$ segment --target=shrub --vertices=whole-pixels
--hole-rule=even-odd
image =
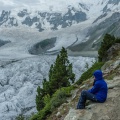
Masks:
[[[40,88],[40,86],[38,86],[37,89],[36,102],[36,109],[39,111],[43,109],[45,105],[44,104],[44,99],[43,101],[44,93],[43,89]]]
[[[35,115],[34,114],[30,120],[46,120],[44,119],[48,116],[47,115],[51,113],[51,106],[49,102],[47,105],[46,103],[46,106],[40,111]]]
[[[53,96],[53,98],[51,100],[51,109],[53,110],[59,106],[66,101],[66,93],[64,91],[60,91],[56,94],[58,95]]]
[[[44,108],[37,113],[36,115],[32,116],[31,120],[44,120],[47,116],[48,115],[52,112],[58,107],[65,102],[66,102],[67,97],[71,95],[71,90],[72,90],[75,88],[72,86],[68,87],[65,87],[58,90],[53,94],[51,100],[49,95],[48,95],[43,99],[45,100],[44,103],[46,104]]]
[[[51,98],[49,94],[48,94],[44,96],[43,101],[44,99],[44,101],[45,106],[48,102],[49,103]]]
[[[66,87],[70,86],[70,82],[74,83],[75,77],[75,75],[72,70],[72,65],[69,61],[68,58],[67,51],[63,46],[62,48],[59,55],[58,54],[55,62],[54,65],[51,65],[49,73],[49,82],[45,81],[43,85],[43,87],[47,93],[51,95],[58,89],[62,87]]]
[[[16,120],[24,120],[25,119],[23,115],[21,114],[14,119]]]
[[[120,38],[117,38],[115,41],[115,43],[120,43]]]
[[[70,87],[65,87],[60,89],[56,91],[51,100],[51,109],[53,110],[58,107],[62,104],[66,102],[67,97],[70,97],[71,95],[71,90],[75,88],[72,86]]]

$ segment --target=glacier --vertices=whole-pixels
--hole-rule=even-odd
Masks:
[[[25,114],[23,115],[28,116],[32,114],[33,113],[38,112],[36,111],[35,102],[36,92],[37,86],[41,86],[42,88],[42,82],[44,78],[47,78],[48,80],[48,74],[51,64],[53,64],[56,58],[56,55],[36,55],[38,56],[29,57],[24,59],[14,60],[7,60],[6,63],[4,59],[0,61],[0,66],[1,64],[0,71],[0,107],[0,119],[3,120],[9,120],[13,119],[20,114]],[[73,64],[73,72],[74,72],[76,76],[76,80],[78,80],[82,73],[92,66],[92,65],[95,61],[95,58],[83,57],[78,56],[76,57],[69,57],[70,62]]]

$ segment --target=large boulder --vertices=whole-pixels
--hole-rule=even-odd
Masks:
[[[119,52],[120,50],[120,43],[117,43],[111,47],[107,50],[107,56],[108,54],[107,59],[108,60],[115,59],[113,58],[119,54],[118,50]]]

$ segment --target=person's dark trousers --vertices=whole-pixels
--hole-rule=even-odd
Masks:
[[[82,90],[81,95],[79,99],[79,101],[77,105],[77,109],[84,109],[85,107],[86,100],[90,100],[96,102],[97,102],[97,100],[94,94],[91,93],[87,91],[83,91]]]

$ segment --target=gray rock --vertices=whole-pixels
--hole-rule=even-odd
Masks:
[[[58,117],[62,114],[59,112],[55,115]]]
[[[66,120],[91,120],[92,116],[92,112],[84,110],[76,110],[71,108],[69,112],[65,118],[63,119]]]
[[[94,107],[95,105],[96,104],[91,104],[85,107],[86,109],[90,109]]]
[[[113,59],[116,55],[117,57],[117,51],[119,51],[120,49],[120,43],[117,43],[111,47],[107,50],[107,55],[108,55],[106,59],[107,61]],[[120,62],[119,63],[120,65]],[[117,63],[116,62],[116,64],[117,64]]]

